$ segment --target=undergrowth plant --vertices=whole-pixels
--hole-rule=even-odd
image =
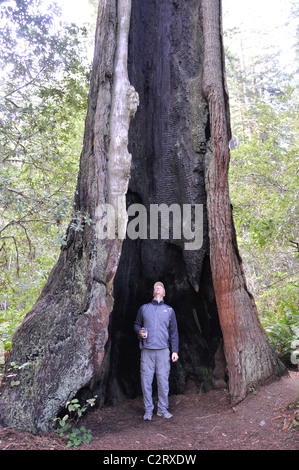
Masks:
[[[81,406],[78,399],[75,398],[67,402],[65,407],[67,412],[62,418],[58,417],[53,420],[57,422],[59,427],[54,431],[61,437],[66,437],[68,440],[66,444],[67,448],[74,447],[78,447],[85,443],[87,444],[91,441],[92,437],[91,431],[86,429],[84,426],[76,427],[76,425],[87,409],[94,406],[96,401],[97,396],[90,399],[87,399],[84,406]]]
[[[298,289],[293,286],[285,286],[279,290],[276,287],[274,293],[269,291],[261,297],[259,305],[261,312],[261,320],[267,334],[270,342],[276,353],[287,365],[291,366],[291,358],[295,344],[297,346],[299,342],[299,320],[298,297],[297,298]]]

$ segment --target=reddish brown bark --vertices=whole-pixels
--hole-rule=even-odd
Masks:
[[[286,373],[285,369],[278,359],[269,344],[265,333],[259,321],[257,310],[254,300],[247,288],[242,264],[237,245],[229,193],[228,173],[230,157],[229,145],[230,133],[228,98],[226,91],[222,40],[221,9],[221,0],[202,0],[202,20],[204,39],[204,52],[203,93],[209,103],[211,136],[209,150],[206,156],[206,181],[210,246],[210,256],[213,281],[219,317],[224,340],[225,353],[229,377],[229,388],[232,402],[236,403],[242,400],[250,388],[259,383]]]

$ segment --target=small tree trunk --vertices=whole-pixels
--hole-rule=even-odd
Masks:
[[[259,322],[256,306],[253,298],[247,288],[241,260],[238,250],[229,196],[228,173],[230,154],[229,150],[230,126],[228,107],[228,98],[225,87],[224,59],[221,36],[221,0],[202,0],[202,8],[204,43],[204,66],[202,90],[209,104],[211,133],[210,144],[210,149],[206,156],[206,182],[209,228],[211,269],[219,317],[224,341],[225,353],[229,377],[229,387],[232,403],[236,403],[242,400],[250,388],[258,383],[285,374],[286,370],[277,358],[269,344],[265,333]]]

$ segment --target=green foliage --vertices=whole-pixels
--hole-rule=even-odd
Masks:
[[[66,403],[66,409],[68,413],[62,418],[55,418],[54,421],[57,421],[59,426],[55,432],[61,437],[65,437],[68,439],[67,446],[68,448],[73,446],[77,447],[84,443],[89,443],[92,438],[91,431],[82,426],[80,428],[76,428],[75,425],[82,416],[85,411],[90,407],[94,406],[97,396],[93,397],[93,398],[86,400],[85,404],[82,408],[78,399],[74,398]]]
[[[17,386],[20,384],[20,381],[16,381],[12,380],[10,383],[11,388],[12,387]]]
[[[299,340],[299,321],[298,298],[295,286],[286,285],[283,289],[272,288],[267,290],[265,294],[260,297],[260,313],[262,323],[268,335],[271,344],[280,358],[290,365],[290,358],[293,351],[293,342]]]
[[[21,377],[18,371],[22,371],[22,369],[26,368],[30,363],[28,362],[24,363],[21,365],[20,365],[15,362],[11,362],[10,365],[10,366],[7,370],[8,373],[7,378],[11,379],[10,382],[10,386],[13,387],[20,385],[21,381]]]
[[[87,444],[91,441],[92,437],[90,430],[86,430],[84,426],[82,426],[78,429],[72,429],[71,434],[70,432],[67,436],[68,440],[67,446],[68,448],[73,446],[77,447],[84,443],[88,443]]]
[[[0,339],[4,344],[5,349],[9,349],[15,329],[36,300],[58,256],[68,222],[72,219],[72,207],[80,156],[87,105],[90,65],[85,57],[86,29],[60,23],[58,7],[50,0],[7,0],[1,2],[0,19],[0,85],[1,89],[0,110],[0,317]],[[78,215],[74,213],[74,220],[79,219]],[[89,215],[84,215],[86,222]]]

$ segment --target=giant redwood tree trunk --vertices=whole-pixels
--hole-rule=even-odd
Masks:
[[[67,241],[40,297],[15,334],[1,387],[0,406],[0,424],[45,433],[67,400],[77,395],[80,399],[97,394],[99,404],[112,403],[140,394],[139,352],[133,326],[138,307],[151,299],[153,282],[162,280],[166,287],[166,300],[176,311],[180,336],[180,361],[172,366],[170,384],[172,393],[182,393],[191,383],[201,392],[218,385],[225,386],[225,361],[221,353],[223,339],[231,394],[233,403],[244,398],[249,386],[284,373],[268,343],[258,320],[255,304],[247,289],[237,248],[228,193],[229,135],[228,105],[225,91],[221,31],[220,0],[131,0],[100,0],[94,60],[83,147],[74,206],[85,222],[84,231],[76,231],[71,223],[67,232]],[[125,194],[128,208],[134,203],[142,204],[149,212],[152,204],[203,205],[202,225],[203,244],[195,250],[186,250],[185,241],[170,234],[168,239],[132,238],[102,238],[102,205],[108,203],[114,208],[119,218],[124,220]],[[13,361],[23,367],[10,371],[10,365]],[[134,119],[138,98],[140,103]]]

